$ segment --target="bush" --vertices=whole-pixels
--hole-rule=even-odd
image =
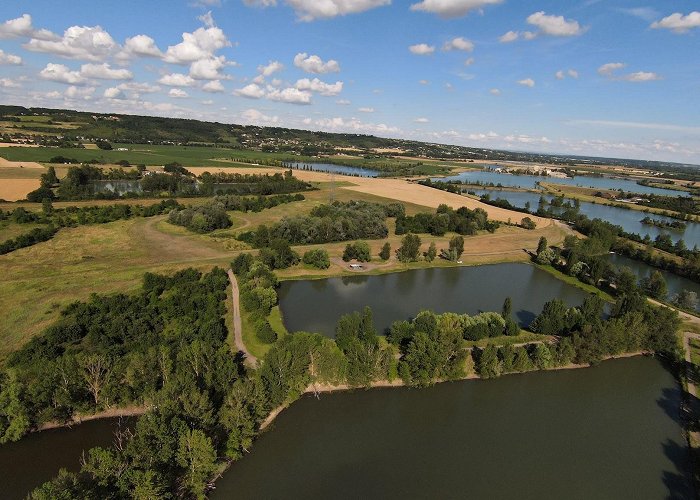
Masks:
[[[356,260],[360,262],[371,262],[371,253],[369,245],[365,242],[360,241],[352,244],[347,244],[342,257],[345,262],[352,260]]]
[[[327,269],[330,267],[330,263],[329,256],[327,251],[323,249],[315,249],[306,252],[303,256],[303,261],[305,264],[310,265],[318,269]]]
[[[26,199],[30,202],[37,203],[41,202],[45,199],[54,200],[55,196],[51,188],[42,186],[32,192],[28,193]]]
[[[521,226],[525,229],[532,230],[536,229],[536,224],[531,218],[527,217],[526,217],[521,220]]]
[[[257,322],[255,326],[255,334],[257,339],[261,342],[265,344],[270,344],[274,343],[277,339],[277,333],[273,330],[271,326],[267,320],[264,319]]]
[[[95,144],[99,149],[104,150],[113,150],[112,146],[109,142],[102,140],[97,140]]]

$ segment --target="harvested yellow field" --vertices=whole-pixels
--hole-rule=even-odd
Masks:
[[[10,161],[0,157],[0,168],[24,168],[41,169],[45,169],[42,165],[36,162],[31,162],[27,161],[17,162]]]
[[[39,146],[32,144],[20,144],[12,143],[0,142],[0,148],[11,147],[27,147],[32,148],[39,147]]]
[[[16,201],[24,199],[28,193],[37,189],[40,185],[39,179],[0,179],[0,199],[8,201]]]

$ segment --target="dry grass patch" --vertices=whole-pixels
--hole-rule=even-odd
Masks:
[[[39,179],[26,179],[22,178],[18,179],[6,179],[0,178],[0,200],[12,201],[16,201],[25,199],[28,193],[35,190],[40,187],[40,183]]]

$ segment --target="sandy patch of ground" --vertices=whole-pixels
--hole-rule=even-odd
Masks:
[[[28,193],[37,189],[40,185],[39,179],[0,179],[0,199],[3,199],[7,201],[16,201],[25,199]]]
[[[24,168],[41,169],[45,169],[40,163],[27,161],[16,162],[7,160],[1,157],[0,158],[0,168],[12,167],[17,168],[17,167]]]
[[[35,148],[40,146],[33,144],[8,143],[4,142],[0,142],[0,148],[15,147],[24,147]]]

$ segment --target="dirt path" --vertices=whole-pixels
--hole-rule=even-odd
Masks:
[[[240,294],[237,280],[231,269],[228,269],[228,275],[232,289],[233,320],[234,338],[234,342],[237,350],[243,353],[245,357],[244,362],[248,367],[255,368],[258,364],[258,359],[253,354],[248,351],[243,341],[242,334],[242,324],[240,312]]]

